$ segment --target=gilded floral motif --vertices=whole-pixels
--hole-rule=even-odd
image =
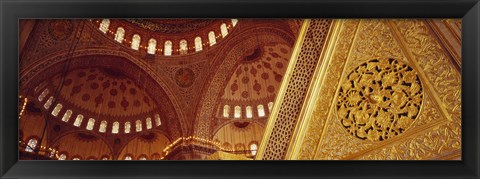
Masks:
[[[340,89],[338,96],[337,107],[339,118],[343,126],[351,134],[361,139],[368,139],[374,141],[382,141],[400,134],[404,132],[413,122],[418,115],[423,98],[422,87],[419,78],[411,67],[394,59],[386,59],[378,60],[374,59],[367,62],[359,66],[349,74]]]

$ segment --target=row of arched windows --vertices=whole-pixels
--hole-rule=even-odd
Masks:
[[[67,160],[68,156],[68,154],[67,154],[63,152],[61,154],[60,152],[60,156],[59,154],[57,159],[60,160]],[[78,156],[72,156],[74,157],[70,160],[82,160],[82,157],[77,155]],[[101,157],[101,160],[109,160],[109,157],[105,155]],[[95,160],[98,158],[91,156],[86,159],[88,160]]]
[[[128,154],[124,156],[123,160],[133,160],[134,157],[130,154]],[[145,155],[143,154],[141,155],[136,159],[141,160],[149,160],[149,158]],[[160,155],[156,154],[156,157],[153,158],[159,158],[159,156]]]
[[[161,119],[159,114],[154,114],[153,122],[151,117],[147,117],[145,120],[145,129],[152,129],[155,122],[155,126],[161,126]],[[77,127],[80,127],[85,117],[81,114],[78,114],[75,118],[73,125]],[[62,103],[58,103],[50,114],[56,117],[58,116],[63,107]],[[102,120],[99,127],[98,132],[104,133],[107,131],[108,123],[106,120]],[[90,117],[87,122],[86,129],[89,130],[93,130],[95,125],[96,119]],[[65,111],[65,112],[61,120],[65,122],[69,121],[73,112],[73,111],[69,109]],[[118,134],[120,129],[120,123],[116,120],[112,125],[112,134]],[[135,120],[135,131],[140,133],[143,129],[143,125],[142,120]],[[53,96],[50,96],[43,106],[47,111],[52,105],[53,100]],[[38,97],[39,102],[42,102],[48,94],[50,90],[46,89]],[[124,127],[124,133],[131,133],[131,126],[130,122],[125,122]]]
[[[241,106],[234,106],[233,110],[233,118],[249,118],[253,118],[253,107],[251,106],[246,106],[243,110]],[[261,105],[257,105],[256,109],[257,113],[257,117],[265,117],[265,109],[264,105],[260,104]],[[230,117],[231,111],[230,106],[228,105],[224,105],[223,110],[223,117],[228,118]],[[273,106],[273,102],[270,102],[267,104],[269,112],[271,112]]]
[[[157,51],[162,52],[166,56],[171,56],[174,50],[173,47],[173,43],[170,39],[163,42],[163,47],[157,48],[157,40],[153,38],[148,40],[148,46],[144,47],[141,44],[142,37],[138,34],[132,34],[132,40],[127,42],[130,44],[130,48],[135,50],[139,50],[139,48],[144,48],[146,49],[148,54],[156,54]],[[221,37],[224,38],[228,35],[229,31],[228,30],[230,27],[223,23],[220,26],[220,34],[215,34],[214,30],[208,33],[208,42],[202,42],[202,37],[198,36],[194,38],[194,48],[196,52],[203,50],[203,46],[207,45],[211,46],[216,44],[217,39]],[[110,19],[103,19],[99,26],[99,30],[105,33],[109,32],[114,34],[114,40],[120,43],[127,41],[125,38],[125,29],[122,27],[118,27],[115,32],[109,30],[110,23]],[[179,48],[175,50],[181,55],[187,54],[189,50],[188,43],[187,39],[183,39],[178,42],[179,44]],[[239,20],[236,19],[231,19],[232,25],[235,26]]]

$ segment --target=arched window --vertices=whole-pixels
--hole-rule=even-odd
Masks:
[[[49,157],[52,158],[55,156],[55,152],[56,152],[54,148],[50,153]]]
[[[240,118],[241,116],[241,107],[239,106],[235,106],[234,111],[234,117],[236,118]]]
[[[197,36],[195,39],[195,51],[198,52],[196,51],[201,51],[203,47],[202,45],[202,41],[201,37]]]
[[[138,34],[134,34],[132,38],[131,47],[132,49],[137,50],[139,49],[141,38]]]
[[[64,155],[63,153],[59,155],[58,160],[66,160],[67,157],[65,153]]]
[[[136,132],[141,132],[142,130],[142,124],[140,120],[137,120],[136,123],[136,127],[135,125],[136,129]]]
[[[91,118],[88,120],[88,121],[86,129],[89,130],[93,130],[94,125],[95,123],[95,119]]]
[[[106,33],[108,31],[110,23],[109,19],[103,19],[100,24],[99,29],[101,31],[104,33]]]
[[[214,31],[211,31],[208,33],[209,43],[211,47],[213,45],[216,44],[216,39]]]
[[[49,109],[50,108],[53,101],[53,96],[51,96],[46,102],[44,105],[45,110],[46,109]]]
[[[250,150],[252,155],[256,155],[257,149],[257,144],[254,143],[250,145]]]
[[[107,121],[103,120],[104,121],[101,121],[99,129],[99,132],[104,133],[106,132],[107,124],[108,124]]]
[[[273,102],[269,102],[268,104],[268,108],[270,112],[271,112],[271,111],[273,107]]]
[[[62,116],[62,121],[67,122],[68,122],[71,116],[72,112],[71,110],[66,110],[66,111],[63,117]]]
[[[125,133],[130,133],[130,130],[131,126],[130,122],[125,122],[124,134]]]
[[[180,40],[179,45],[180,46],[179,51],[181,55],[189,53],[188,52],[188,44],[186,40],[185,39],[181,39],[183,40]]]
[[[225,105],[223,109],[223,117],[228,118],[229,116],[230,110],[230,106],[229,105]]]
[[[222,23],[220,27],[221,32],[222,36],[222,37],[226,37],[228,34],[228,32],[227,27],[225,23]]]
[[[108,160],[108,157],[102,157],[102,160]]]
[[[81,124],[83,120],[83,116],[84,115],[81,114],[77,115],[77,116],[74,122],[74,126],[79,127]]]
[[[53,109],[51,114],[56,117],[62,108],[63,107],[62,104],[57,104],[54,109],[54,111]]]
[[[164,47],[164,54],[165,56],[169,56],[172,55],[172,42],[168,40],[166,42],[165,40]]]
[[[42,94],[38,96],[38,99],[40,102],[44,100],[43,99],[47,96],[45,95],[48,95],[49,91],[48,89],[43,89],[45,90],[41,93]]]
[[[156,126],[160,126],[161,124],[161,119],[159,115],[160,114],[156,114],[155,116],[155,120]]]
[[[115,32],[115,36],[114,40],[118,42],[118,43],[122,43],[123,39],[124,41],[125,32],[124,28],[120,27],[118,27],[116,33]]]
[[[35,138],[31,138],[28,142],[26,147],[25,150],[27,152],[33,152],[37,145],[37,140]]]
[[[251,106],[247,106],[246,109],[246,117],[248,118],[252,118],[253,114],[252,113],[252,107]]]
[[[151,129],[152,127],[152,122],[150,117],[146,118],[146,127],[147,129]]]
[[[132,160],[132,157],[130,155],[126,155],[124,159],[125,160]]]
[[[112,128],[112,132],[113,134],[117,134],[119,131],[119,122],[115,121],[117,122],[114,122]]]
[[[151,54],[155,54],[156,50],[156,47],[157,43],[155,39],[151,38],[148,43],[148,46],[147,53]]]
[[[146,160],[148,159],[144,156],[142,156],[138,158],[140,159],[138,160]]]
[[[80,160],[80,158],[76,157],[75,157],[71,160]]]
[[[232,25],[235,26],[236,26],[236,25],[238,21],[237,19],[231,19]]]
[[[259,117],[261,117],[265,116],[264,106],[262,105],[258,105],[257,108]]]

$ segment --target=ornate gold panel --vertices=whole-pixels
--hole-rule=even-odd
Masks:
[[[394,59],[375,59],[366,62],[356,68],[347,75],[347,79],[341,84],[336,107],[338,116],[343,127],[354,136],[362,140],[366,139],[374,141],[382,141],[400,134],[404,132],[414,121],[418,115],[423,98],[423,90],[419,78],[414,70],[410,67]]]
[[[318,68],[320,77],[313,77],[324,80],[311,82],[321,84],[315,89],[309,89],[318,93],[313,106],[310,117],[298,120],[305,125],[297,126],[297,132],[289,145],[296,144],[289,159],[356,159],[367,160],[376,159],[387,160],[448,159],[461,157],[461,73],[455,69],[452,58],[441,46],[434,33],[430,30],[425,20],[337,20],[339,30],[325,48],[329,50],[323,60],[328,61],[323,68]]]

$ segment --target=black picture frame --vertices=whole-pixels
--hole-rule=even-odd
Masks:
[[[41,0],[37,1],[25,0],[0,0],[1,31],[0,36],[1,47],[0,78],[0,177],[7,178],[121,178],[144,178],[148,177],[161,178],[190,178],[194,177],[211,178],[296,178],[304,177],[315,178],[384,178],[388,177],[407,178],[480,178],[480,137],[479,113],[480,93],[479,85],[480,69],[480,4],[478,0],[337,0],[304,0],[300,1],[288,0],[189,0],[137,1],[133,0],[125,1],[87,0],[83,1],[73,0]],[[462,161],[457,161],[60,161],[18,161],[18,42],[18,18],[108,18],[182,18],[191,17],[214,18],[380,18],[462,18],[462,60]]]

